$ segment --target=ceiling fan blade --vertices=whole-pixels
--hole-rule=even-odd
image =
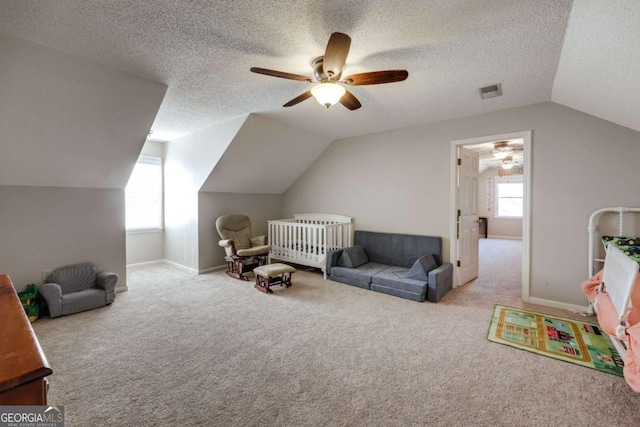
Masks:
[[[350,47],[351,39],[348,35],[334,31],[330,37],[325,52],[323,62],[323,71],[330,78],[340,75],[346,60]]]
[[[358,100],[352,93],[347,90],[340,100],[339,102],[343,105],[350,110],[355,110],[361,107],[361,103]]]
[[[348,76],[342,80],[343,83],[351,85],[368,85],[388,83],[403,81],[407,79],[409,73],[405,70],[388,70],[386,71],[380,71],[361,73]]]
[[[299,81],[312,82],[312,79],[304,76],[290,73],[273,70],[265,69],[264,68],[252,67],[249,71],[256,73],[271,76],[287,79],[295,80]]]
[[[312,97],[312,95],[311,91],[307,91],[293,99],[282,106],[285,107],[289,107],[297,104],[311,97]]]

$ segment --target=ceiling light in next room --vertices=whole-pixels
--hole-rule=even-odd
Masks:
[[[502,158],[502,163],[501,165],[502,169],[512,169],[514,165],[513,158],[512,156],[508,156],[503,159]]]
[[[501,142],[496,142],[494,145],[494,149],[492,152],[493,156],[499,159],[503,159],[508,156],[511,156],[513,153],[513,149],[508,145],[508,141],[499,141]]]

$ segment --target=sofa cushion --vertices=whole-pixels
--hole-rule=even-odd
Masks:
[[[96,278],[101,269],[95,264],[91,262],[85,262],[56,268],[45,279],[45,283],[57,283],[60,287],[63,295],[69,293],[77,292],[95,286],[96,282]]]
[[[85,289],[77,292],[69,293],[62,295],[61,306],[62,304],[62,315],[67,315],[79,312],[98,308],[106,305],[106,295],[104,290],[92,287],[92,288]]]
[[[439,266],[442,262],[442,237],[402,234],[398,234],[356,230],[354,234],[354,244],[361,245],[365,248],[369,261],[388,265],[392,265],[410,268],[420,256],[429,253],[433,254],[434,258]]]
[[[408,272],[406,276],[408,278],[425,281],[428,281],[428,273],[438,267],[438,265],[432,254],[426,254],[421,257],[416,261]]]
[[[393,259],[392,255],[393,249],[392,245],[393,239],[393,234],[389,233],[369,232],[368,231],[356,230],[354,236],[354,244],[361,245],[365,248],[369,261],[380,264],[393,265]],[[414,260],[418,257],[417,255]]]
[[[422,302],[426,300],[426,295],[421,293],[417,293],[409,292],[393,288],[371,283],[370,290],[382,293],[415,301]]]
[[[271,250],[271,245],[264,245],[260,246],[256,246],[245,249],[244,249],[237,250],[236,254],[239,256],[243,256],[246,257],[251,256],[264,255],[268,254]]]
[[[343,277],[357,279],[362,279],[370,281],[373,276],[389,268],[389,266],[381,264],[373,263],[369,262],[357,268],[339,267],[333,267],[331,270],[331,277]]]
[[[369,260],[363,246],[359,245],[355,245],[344,250],[338,261],[338,266],[352,268],[356,268],[361,266],[369,262]]]
[[[423,295],[426,295],[427,289],[427,281],[423,280],[418,280],[406,277],[409,270],[403,267],[390,267],[376,274],[372,278],[372,285],[374,284],[386,287]]]
[[[371,278],[366,276],[362,276],[358,278],[347,277],[339,276],[332,276],[331,278],[338,282],[368,290],[370,290],[370,282]]]

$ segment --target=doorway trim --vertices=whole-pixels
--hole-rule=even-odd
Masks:
[[[523,163],[524,199],[522,229],[522,301],[529,302],[530,298],[530,245],[531,235],[530,231],[531,201],[531,153],[532,131],[526,130],[517,132],[496,135],[492,135],[451,141],[451,154],[450,163],[451,167],[450,182],[450,245],[450,260],[454,265],[458,259],[457,240],[457,223],[456,218],[458,199],[457,176],[457,150],[458,146],[472,145],[502,140],[519,138],[523,139]],[[454,267],[454,274],[453,281],[454,287],[458,287],[458,269]]]

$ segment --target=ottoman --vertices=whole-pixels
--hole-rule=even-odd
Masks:
[[[292,274],[296,271],[294,267],[281,263],[275,263],[258,267],[253,270],[256,278],[255,288],[266,293],[274,293],[270,288],[271,285],[279,285],[287,287],[287,288],[291,286],[291,282]]]

